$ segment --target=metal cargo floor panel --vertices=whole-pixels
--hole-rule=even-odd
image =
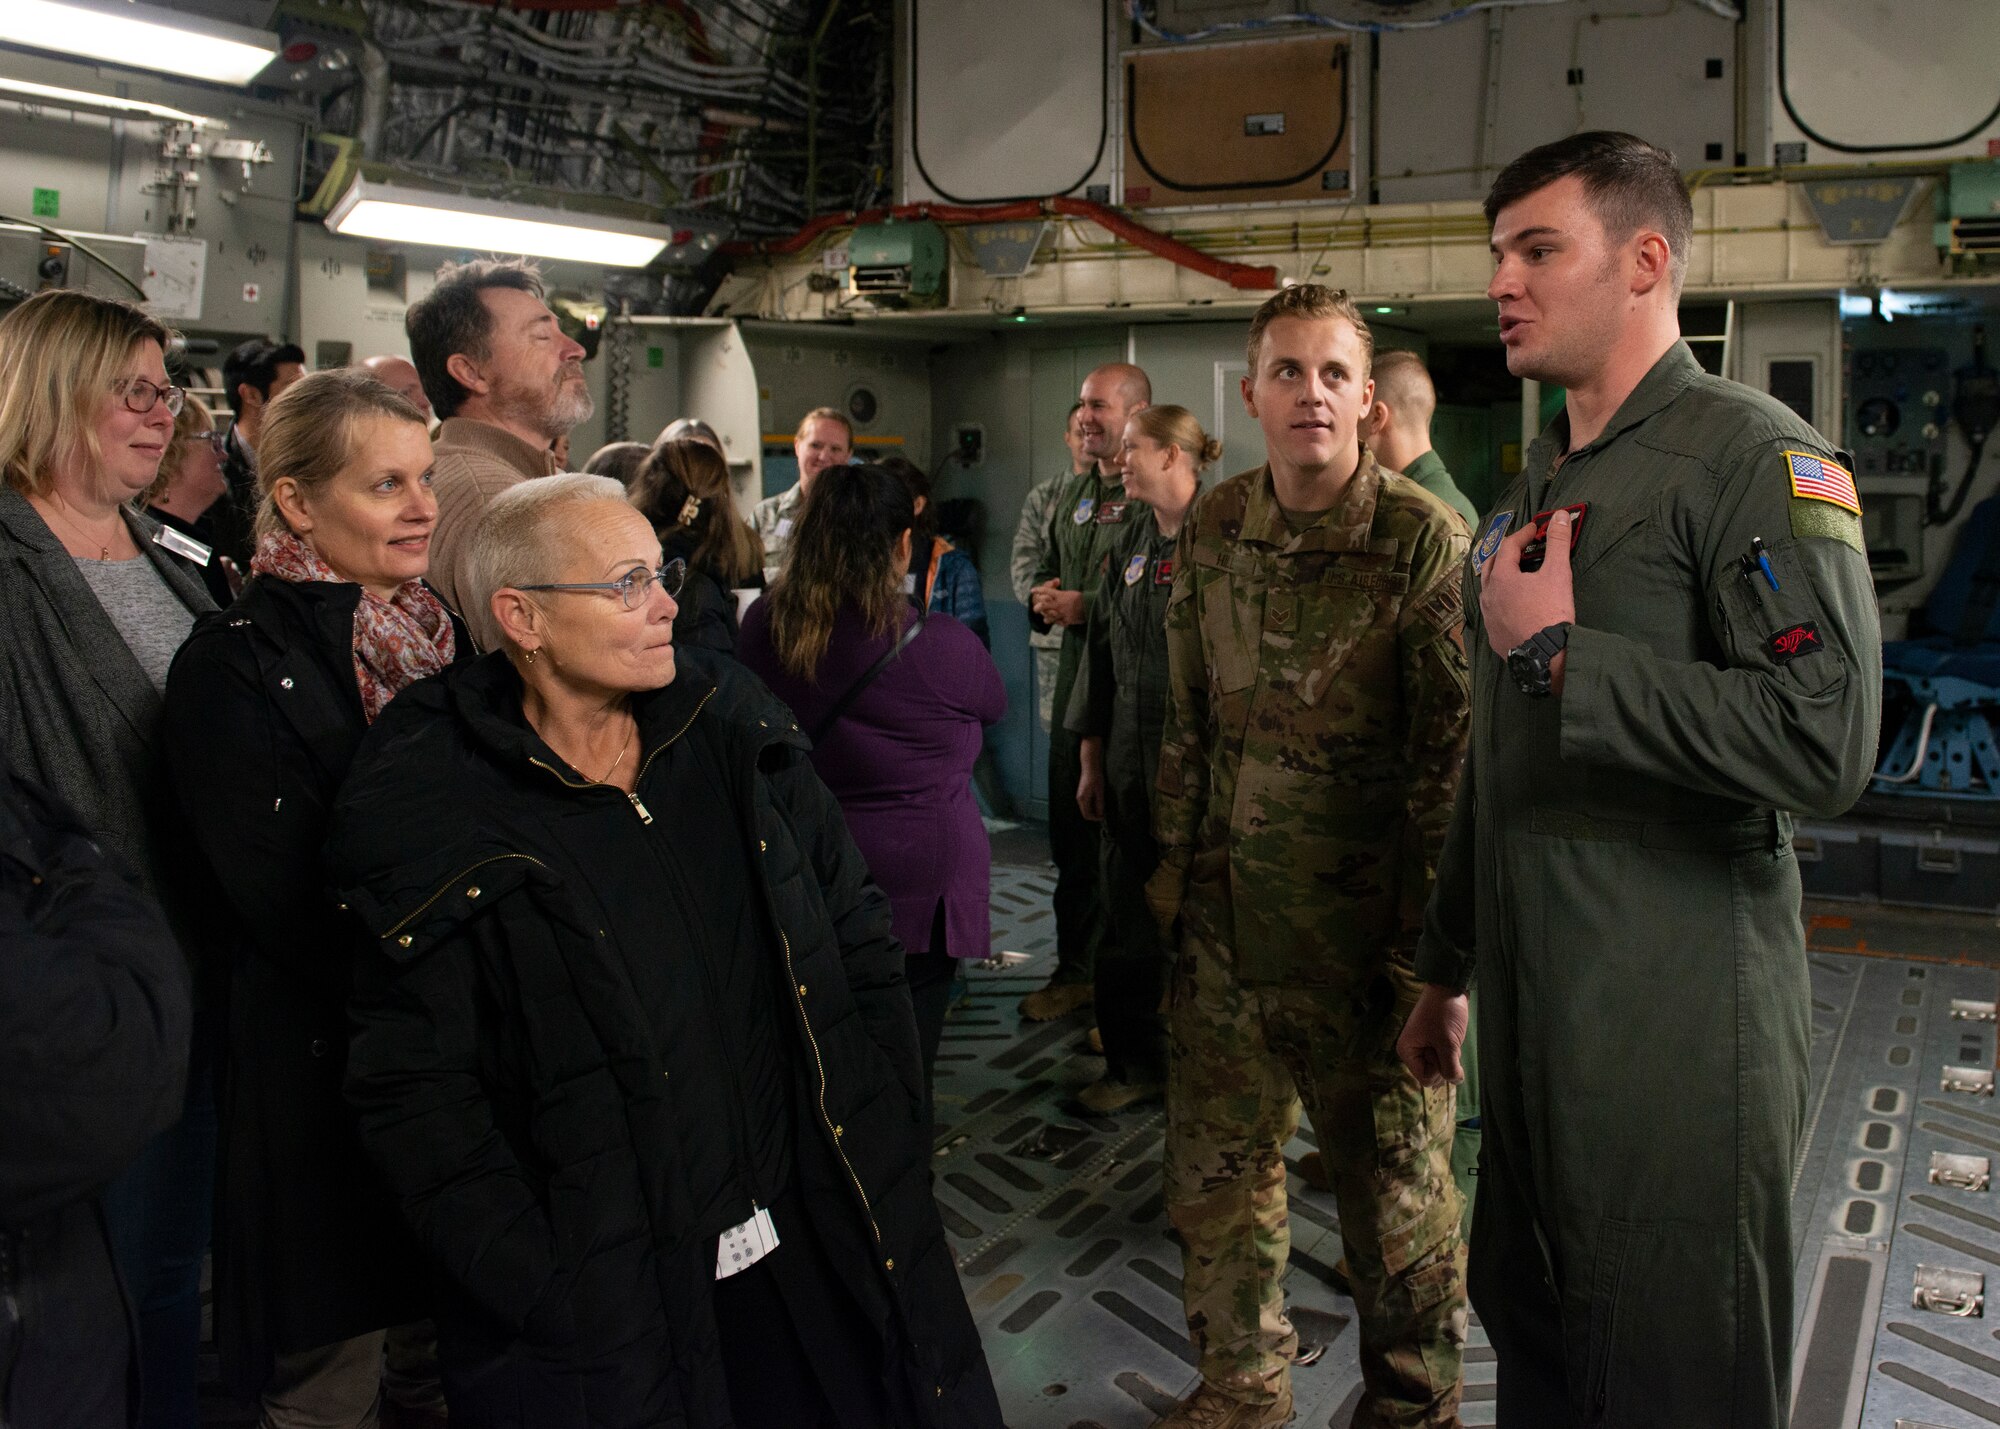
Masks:
[[[1953,1017],[1953,1000],[1992,1003],[2000,992],[2000,938],[1988,923],[1872,910],[1863,929],[1836,915],[1814,919],[1811,961],[1813,1036],[1807,1131],[1794,1178],[1797,1340],[1794,1429],[1896,1429],[1897,1423],[1967,1429],[2000,1424],[2000,1312],[1962,1318],[1911,1305],[1917,1266],[1986,1273],[2000,1294],[2000,1196],[1928,1181],[1933,1151],[2000,1160],[2000,1103],[1990,1094],[1939,1090],[1945,1067],[1994,1068],[1994,1024]],[[1158,1106],[1109,1119],[1073,1113],[1066,1100],[1103,1070],[1086,1045],[1087,1012],[1054,1024],[1021,1023],[1016,1006],[1053,968],[1052,877],[1044,867],[994,867],[994,947],[1032,955],[1002,972],[973,971],[968,996],[947,1025],[938,1068],[936,1192],[1012,1429],[1143,1429],[1197,1383],[1179,1298],[1180,1253],[1164,1217],[1160,1173],[1163,1115]],[[1294,1373],[1298,1425],[1344,1429],[1359,1391],[1353,1304],[1328,1283],[1341,1249],[1333,1197],[1306,1188],[1295,1168],[1313,1142],[1306,1126],[1289,1147],[1292,1250],[1285,1291],[1302,1342],[1327,1344],[1325,1356]],[[1475,1318],[1467,1358],[1463,1423],[1493,1424],[1496,1364]],[[1882,945],[1923,950],[1911,959],[1875,953]]]

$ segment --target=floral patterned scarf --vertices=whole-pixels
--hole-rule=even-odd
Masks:
[[[366,718],[371,724],[396,694],[415,681],[443,670],[455,657],[455,638],[447,608],[417,579],[403,583],[388,602],[363,589],[353,620],[353,660]],[[263,536],[252,560],[252,573],[299,583],[347,583],[307,544],[287,530]]]

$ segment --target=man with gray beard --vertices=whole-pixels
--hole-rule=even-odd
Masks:
[[[463,608],[460,597],[464,557],[481,515],[497,494],[527,479],[555,473],[551,444],[590,416],[594,407],[580,366],[585,349],[564,335],[546,302],[538,268],[521,261],[479,260],[442,267],[433,290],[410,307],[405,320],[413,360],[432,407],[442,420],[435,445],[434,489],[439,513],[430,551],[429,581],[449,606],[463,617],[480,648],[493,647],[490,614]]]

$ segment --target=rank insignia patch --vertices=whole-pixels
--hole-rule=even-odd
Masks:
[[[1808,621],[1782,630],[1769,637],[1768,645],[1773,659],[1782,666],[1804,656],[1816,653],[1823,649],[1823,643],[1815,622]]]
[[[1512,512],[1502,512],[1493,517],[1474,552],[1474,566],[1482,568],[1498,549],[1514,519]]]
[[[1841,466],[1812,454],[1788,450],[1783,454],[1787,463],[1792,492],[1795,497],[1830,502],[1858,515],[1861,511],[1859,497],[1851,474]]]
[[[1129,586],[1134,585],[1143,577],[1147,563],[1147,557],[1144,553],[1133,555],[1128,562],[1123,574],[1124,583]]]
[[[1096,503],[1093,497],[1084,497],[1079,502],[1072,517],[1073,523],[1080,526],[1087,524],[1091,521]]]

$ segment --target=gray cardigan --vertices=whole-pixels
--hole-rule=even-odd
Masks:
[[[43,785],[80,812],[102,844],[122,857],[161,901],[190,961],[199,960],[213,938],[204,931],[211,903],[204,872],[190,860],[191,839],[176,809],[166,773],[162,734],[163,699],[129,649],[59,539],[20,493],[0,484],[0,750],[15,771]],[[215,609],[202,584],[153,542],[158,524],[128,508],[123,514],[139,547],[174,594],[197,616]]]

